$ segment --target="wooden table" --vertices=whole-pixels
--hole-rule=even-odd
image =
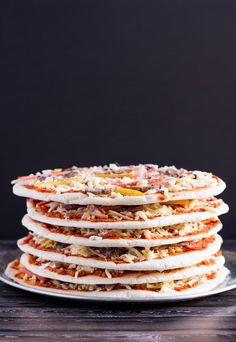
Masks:
[[[59,341],[67,339],[86,341],[123,341],[127,342],[146,341],[210,341],[236,341],[236,289],[219,295],[203,299],[173,304],[143,304],[88,303],[57,299],[25,292],[0,283],[0,341],[16,340],[21,341]],[[1,242],[0,247],[0,257],[5,253],[15,248],[15,242]],[[236,245],[236,241],[229,241],[224,246],[232,250]]]

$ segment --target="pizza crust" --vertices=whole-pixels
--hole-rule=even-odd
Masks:
[[[198,240],[207,237],[211,236],[219,232],[222,228],[222,224],[220,223],[208,231],[206,232],[195,234],[170,238],[149,239],[101,239],[93,239],[81,237],[78,237],[70,235],[66,235],[62,233],[55,233],[44,227],[42,227],[42,223],[33,220],[27,215],[25,215],[22,220],[23,226],[34,233],[45,238],[55,241],[68,244],[76,244],[85,246],[96,247],[148,247],[159,246],[169,244],[175,244],[180,242],[189,241],[196,239]]]
[[[173,271],[174,270],[163,272],[154,271],[148,274],[143,274],[140,272],[133,272],[133,275],[128,275],[120,277],[110,278],[98,276],[91,275],[87,275],[82,277],[74,277],[67,275],[62,275],[55,272],[52,272],[42,267],[33,265],[29,261],[29,255],[24,253],[21,257],[20,262],[24,267],[33,273],[40,276],[61,281],[74,283],[75,284],[118,284],[116,283],[125,284],[135,284],[152,283],[169,281],[192,277],[195,276],[213,272],[224,266],[225,260],[223,256],[215,257],[215,264],[211,265],[203,265],[197,266],[195,265]]]
[[[38,212],[32,204],[31,201],[27,201],[27,212],[30,217],[34,220],[54,225],[71,227],[103,229],[140,229],[156,227],[160,227],[182,223],[188,222],[199,221],[215,217],[228,212],[229,208],[227,204],[223,203],[213,211],[213,210],[206,211],[200,212],[202,211],[197,212],[167,216],[158,217],[153,219],[148,219],[144,221],[128,221],[106,222],[103,221],[99,222],[85,221],[79,220],[63,219],[55,217],[51,217],[42,214]]]
[[[84,297],[85,299],[89,297],[111,298],[119,298],[123,299],[130,298],[156,298],[166,296],[182,296],[188,294],[203,293],[207,292],[211,290],[224,281],[226,277],[229,273],[228,269],[224,267],[219,270],[215,278],[211,280],[207,280],[206,283],[202,284],[190,289],[181,291],[174,291],[162,293],[157,293],[153,291],[137,290],[117,290],[102,292],[97,292],[93,291],[89,292],[81,291],[65,290],[61,290],[49,288],[43,288],[39,286],[35,286],[27,284],[22,280],[15,277],[17,271],[11,267],[11,262],[7,268],[5,272],[6,276],[18,283],[33,291],[35,289],[39,290],[46,294],[48,293],[66,294],[76,295]]]
[[[32,189],[27,189],[24,185],[30,182],[18,182],[13,187],[13,193],[18,196],[35,199],[35,200],[60,202],[62,203],[69,204],[90,205],[88,204],[112,206],[117,205],[140,205],[161,202],[158,194],[154,194],[139,196],[123,196],[115,198],[107,197],[91,196],[84,194],[80,192],[72,193],[54,193],[42,192]],[[165,201],[175,200],[194,199],[200,199],[218,195],[223,192],[226,187],[225,181],[219,179],[219,183],[214,186],[201,189],[184,191],[185,190],[175,193],[169,193],[165,199]]]
[[[77,264],[83,266],[95,267],[97,268],[119,270],[157,270],[162,271],[167,269],[171,269],[191,266],[198,263],[202,261],[211,255],[219,251],[222,243],[222,238],[217,234],[214,242],[210,243],[206,249],[186,252],[181,254],[164,258],[132,263],[116,263],[112,261],[105,261],[87,257],[69,256],[61,253],[42,250],[38,249],[27,244],[23,244],[24,238],[17,241],[18,247],[24,252],[41,258],[46,260]]]

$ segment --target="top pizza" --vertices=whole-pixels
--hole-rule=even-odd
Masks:
[[[110,165],[90,167],[74,167],[63,169],[45,170],[28,176],[20,177],[14,181],[13,192],[17,195],[45,201],[55,201],[68,204],[75,204],[86,205],[90,204],[113,205],[137,205],[142,204],[190,199],[206,198],[220,194],[225,188],[225,184],[220,178],[207,172],[195,171],[190,171],[183,169],[178,169],[174,166],[167,166],[161,167],[151,164],[145,164],[125,166],[120,166],[116,164],[110,164]]]

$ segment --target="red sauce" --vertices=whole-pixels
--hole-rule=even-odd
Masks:
[[[189,250],[201,250],[207,248],[209,243],[210,243],[214,242],[215,238],[216,237],[212,236],[210,237],[201,239],[201,240],[196,241],[192,241],[187,244],[189,245],[186,245],[186,249]]]

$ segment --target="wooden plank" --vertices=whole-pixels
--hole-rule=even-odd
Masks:
[[[235,341],[236,334],[228,330],[214,331],[216,330],[204,332],[194,331],[190,333],[186,333],[182,331],[178,332],[162,331],[164,332],[155,332],[151,331],[149,332],[123,331],[119,331],[108,332],[104,330],[102,331],[97,331],[93,333],[84,331],[82,335],[81,332],[67,332],[61,333],[53,330],[50,335],[47,331],[36,331],[31,333],[19,332],[17,336],[21,337],[23,341],[28,337],[29,340],[42,340],[46,338],[55,341],[59,338],[64,339],[68,339],[73,338],[73,340],[77,338],[81,341],[123,341],[125,342],[130,341],[134,342],[135,341],[205,341],[209,342],[214,341]],[[12,340],[15,335],[10,332],[0,333],[0,338],[8,338]]]
[[[235,318],[231,317],[226,319],[222,317],[205,320],[203,317],[198,319],[190,317],[184,317],[180,319],[175,317],[169,318],[162,317],[164,318],[152,319],[141,319],[131,320],[123,319],[106,321],[106,331],[151,331],[167,331],[168,329],[177,333],[181,331],[190,332],[199,330],[203,331],[234,330],[236,326]],[[7,319],[2,319],[0,324],[2,332],[7,331],[17,332],[21,331],[21,332],[25,331],[29,333],[37,331],[49,331],[47,332],[55,331],[63,333],[67,331],[71,332],[76,331],[84,332],[89,331],[92,333],[94,331],[104,331],[104,320],[88,320],[72,318],[63,318],[58,319],[52,318],[42,319],[42,317],[34,318],[27,318],[27,324],[25,324],[25,319],[23,318]]]
[[[205,318],[218,317],[232,317],[236,316],[236,304],[226,307],[219,307],[215,308],[209,307],[197,307],[192,309],[176,308],[160,308],[156,310],[147,308],[145,311],[145,309],[133,311],[129,310],[122,311],[118,310],[110,310],[105,308],[101,309],[92,308],[56,307],[48,307],[47,305],[40,307],[35,306],[34,304],[25,306],[13,306],[9,307],[6,302],[5,306],[0,308],[0,317],[14,317],[12,316],[21,317],[21,315],[27,317],[35,317],[39,316],[46,317],[53,317],[51,316],[60,317],[64,316],[73,317],[80,317],[84,319],[88,318],[92,319],[103,318],[108,320],[111,319],[118,319],[122,318],[124,319],[147,318],[170,317],[195,317],[204,316]]]

